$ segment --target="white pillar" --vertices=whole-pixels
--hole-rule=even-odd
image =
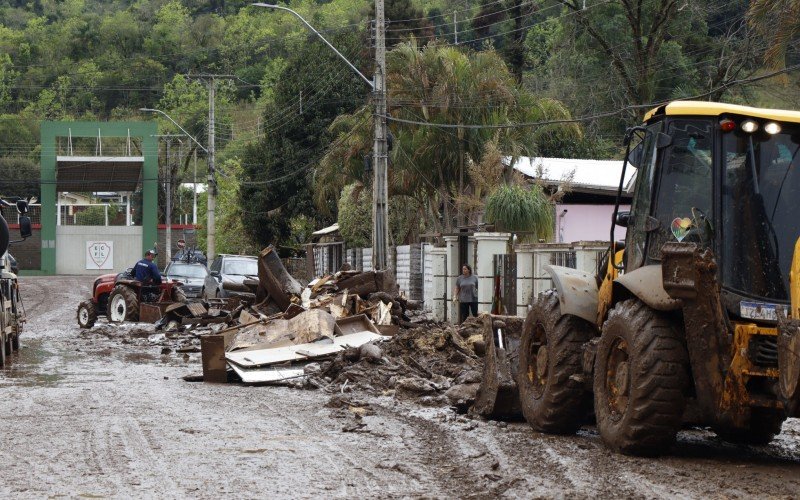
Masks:
[[[58,226],[62,225],[61,220],[61,200],[60,193],[56,193],[57,197],[57,226]]]
[[[432,311],[434,319],[438,321],[445,321],[447,319],[447,313],[449,298],[447,264],[447,249],[443,247],[430,248],[430,253],[432,257],[432,270],[433,274],[432,281]]]
[[[460,273],[462,264],[459,260],[459,253],[458,236],[444,236],[447,261],[446,265],[447,285],[447,290],[448,298],[452,299],[457,277]],[[452,323],[457,323],[459,314],[458,304],[452,300],[448,300],[447,304],[448,312],[447,319]]]
[[[474,271],[478,278],[478,297],[479,301],[478,308],[479,312],[491,312],[492,299],[494,291],[494,282],[493,257],[497,254],[506,254],[508,251],[508,244],[511,234],[507,233],[488,232],[486,233],[476,233],[475,238],[477,242],[477,267]]]
[[[517,306],[516,311],[516,315],[522,317],[526,317],[528,312],[528,306],[535,297],[533,297],[533,282],[534,274],[533,269],[534,249],[529,245],[518,245],[516,248],[516,262],[517,272],[516,283],[517,295],[516,302]]]
[[[131,211],[130,202],[130,198],[130,194],[126,196],[126,224],[127,226],[131,226],[132,222]]]
[[[573,243],[576,256],[576,269],[584,271],[592,274],[596,274],[598,270],[599,260],[603,252],[609,247],[608,243],[596,241],[581,241]]]

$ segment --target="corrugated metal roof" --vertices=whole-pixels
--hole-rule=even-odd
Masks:
[[[583,190],[616,192],[619,185],[623,162],[622,160],[601,160],[531,157],[519,157],[514,165],[515,170],[530,178],[541,179],[548,184],[558,184],[572,177],[570,183],[573,189]],[[624,187],[628,186],[636,171],[630,164],[626,170]],[[511,157],[507,157],[503,160],[507,163],[511,162]]]

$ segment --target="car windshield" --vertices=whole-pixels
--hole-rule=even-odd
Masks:
[[[783,301],[789,300],[789,274],[795,243],[800,235],[800,219],[797,215],[796,203],[800,195],[800,125],[783,125],[781,132],[773,135],[760,132],[749,134],[739,131],[723,135],[723,218],[721,227],[723,242],[723,285],[747,296]]]
[[[170,276],[178,276],[190,278],[204,278],[207,273],[205,267],[200,265],[174,264],[169,267],[167,274]]]
[[[257,261],[253,259],[233,259],[229,260],[225,260],[223,266],[223,274],[232,275],[242,275],[244,276],[249,275],[254,276],[258,274]]]

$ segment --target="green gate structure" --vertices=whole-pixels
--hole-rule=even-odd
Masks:
[[[42,122],[41,130],[41,271],[34,274],[51,275],[56,274],[57,197],[59,192],[135,191],[141,181],[142,189],[142,253],[157,240],[158,167],[157,125],[156,121],[136,122],[81,122]],[[58,138],[67,138],[70,145],[75,138],[95,138],[99,147],[94,156],[75,156],[58,154]],[[102,156],[102,138],[129,138],[126,156]],[[134,155],[130,150],[130,139],[140,139],[141,151]]]

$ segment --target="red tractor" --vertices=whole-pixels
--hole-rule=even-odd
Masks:
[[[140,281],[133,279],[130,270],[124,273],[102,275],[94,281],[92,299],[81,302],[77,311],[77,317],[80,328],[91,328],[95,323],[99,315],[106,315],[110,322],[119,323],[127,321],[139,321],[141,303],[158,304],[178,302],[187,302],[187,297],[181,288],[181,283],[173,281],[166,281],[158,285],[143,285]]]

